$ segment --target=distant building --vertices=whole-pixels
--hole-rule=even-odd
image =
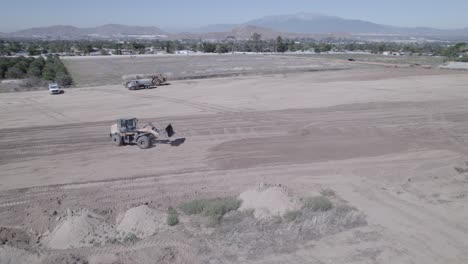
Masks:
[[[179,50],[174,53],[179,54],[181,54],[186,55],[195,53],[194,51],[188,50]]]
[[[387,56],[402,56],[403,54],[399,52],[385,51],[382,53],[382,55]]]
[[[20,56],[27,56],[28,54],[28,52],[24,50],[20,50],[22,51],[19,51],[13,55]]]
[[[101,56],[102,54],[102,52],[100,51],[93,51],[89,53],[89,56]]]

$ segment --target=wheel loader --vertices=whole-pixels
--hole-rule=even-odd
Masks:
[[[143,127],[137,127],[138,119],[134,118],[128,119],[118,119],[116,123],[111,126],[110,131],[110,137],[115,146],[121,146],[125,144],[135,144],[142,149],[146,149],[152,146],[154,140],[162,136],[157,128],[150,123],[145,124]],[[165,128],[166,136],[170,139],[175,133],[171,124],[170,124]]]

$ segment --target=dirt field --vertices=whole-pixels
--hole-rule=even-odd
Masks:
[[[0,143],[0,263],[156,263],[218,263],[468,263],[468,231],[468,195],[468,138],[467,73],[421,69],[354,66],[347,70],[173,81],[168,85],[149,90],[129,91],[118,85],[113,85],[67,89],[64,95],[53,96],[45,92],[8,93],[0,96],[0,117],[2,121]],[[272,194],[268,206],[281,206],[290,197],[296,201],[322,193],[333,203],[333,208],[327,212],[297,211],[291,214],[260,221],[254,213],[234,211],[225,215],[217,225],[207,224],[202,216],[193,216],[180,211],[180,205],[192,200],[222,197],[246,197],[245,191],[256,187],[260,182],[282,187],[286,191]],[[109,140],[109,127],[118,117],[135,117],[164,126],[171,122],[177,133],[172,141],[162,140],[146,151],[134,146],[115,147]],[[178,211],[181,222],[173,227],[165,223],[166,211],[171,205]],[[120,239],[120,230],[134,230],[135,234]],[[83,73],[80,83],[90,85],[95,83]],[[139,215],[151,215],[152,224],[144,223]]]
[[[75,57],[64,57],[63,61],[72,74],[77,86],[81,87],[114,84],[121,84],[123,75],[164,73],[172,79],[217,77],[222,76],[233,76],[299,72],[345,69],[350,68],[352,65],[346,62],[321,59],[307,57],[303,58],[288,56],[272,56],[268,55],[242,54],[235,55],[229,54],[217,55],[200,55],[196,56],[178,55],[155,55],[121,56]]]
[[[81,87],[115,84],[121,84],[123,75],[143,74],[164,73],[173,80],[220,77],[249,76],[263,74],[276,74],[321,71],[329,71],[360,68],[371,69],[376,65],[391,67],[408,67],[413,64],[424,66],[433,66],[441,64],[443,59],[435,57],[413,56],[401,56],[397,57],[389,56],[354,54],[303,54],[299,53],[280,55],[242,54],[190,55],[148,55],[126,56],[68,57],[62,58],[67,67],[73,75],[76,86]],[[347,61],[348,57],[356,60],[353,62]]]

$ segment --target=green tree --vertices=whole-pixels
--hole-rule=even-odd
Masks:
[[[261,38],[262,36],[259,34],[255,32],[252,36],[251,38],[252,46],[252,50],[255,52],[262,52],[263,50]]]
[[[165,49],[167,53],[173,54],[175,51],[175,46],[173,42],[171,41],[166,41],[164,46],[164,50]]]
[[[13,66],[6,71],[5,78],[12,79],[20,79],[24,77],[25,76],[24,72],[20,70],[20,69],[15,66]]]
[[[276,45],[277,49],[276,50],[277,52],[281,52],[282,53],[287,51],[287,46],[284,42],[281,36],[278,36],[276,40]]]
[[[204,45],[203,46],[202,48],[203,52],[208,53],[212,53],[216,52],[216,44],[207,42],[206,42],[202,44]]]
[[[225,53],[229,52],[229,48],[227,44],[217,44],[216,47],[215,52],[218,53]]]
[[[61,71],[56,73],[55,80],[58,84],[62,86],[66,86],[71,85],[73,81],[70,75],[66,73]]]
[[[40,67],[38,66],[33,65],[35,66],[33,66],[31,65],[28,70],[27,75],[27,76],[32,77],[36,77],[40,78],[42,75],[42,71]]]
[[[288,48],[287,48],[290,52],[294,52],[298,50],[297,49],[294,41],[290,40],[292,41],[289,41],[287,45],[288,45]]]
[[[32,56],[40,55],[41,53],[41,52],[36,45],[32,45],[30,46],[29,46],[27,50],[29,55]]]
[[[46,80],[50,80],[51,81],[55,79],[55,73],[54,66],[50,64],[46,64],[43,70],[42,74],[42,78]]]

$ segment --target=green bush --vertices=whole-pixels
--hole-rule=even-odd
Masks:
[[[43,67],[42,76],[43,79],[52,81],[54,80],[56,76],[55,75],[55,70],[53,64],[49,63],[46,63],[44,69]]]
[[[32,66],[31,64],[30,68],[29,68],[27,73],[28,77],[38,77],[40,78],[42,74],[41,68],[40,68],[37,66]]]
[[[236,198],[230,197],[228,198],[204,199],[196,200],[183,204],[180,208],[185,214],[190,215],[197,214],[201,214],[205,216],[210,217],[213,222],[219,222],[224,215],[229,212],[236,210],[240,207],[241,201]]]
[[[333,206],[332,202],[326,197],[324,196],[317,196],[313,197],[305,198],[304,202],[303,207],[307,209],[309,209],[313,211],[326,211],[330,210]]]
[[[169,207],[166,221],[169,226],[173,226],[178,224],[179,222],[178,216],[178,212],[172,207]]]
[[[335,191],[331,189],[327,188],[322,190],[321,190],[320,194],[323,196],[330,197],[332,197],[336,195]]]
[[[73,81],[70,75],[63,72],[57,72],[55,77],[55,81],[61,86],[66,86],[71,85]]]
[[[287,220],[285,221],[291,222],[295,221],[297,219],[302,216],[302,212],[298,210],[293,210],[295,211],[289,211],[284,214],[283,218]]]
[[[20,69],[15,66],[8,69],[5,74],[5,78],[14,79],[20,79],[24,77],[25,76],[24,72],[20,70]]]
[[[463,55],[462,57],[457,59],[458,62],[468,62],[468,55]]]

